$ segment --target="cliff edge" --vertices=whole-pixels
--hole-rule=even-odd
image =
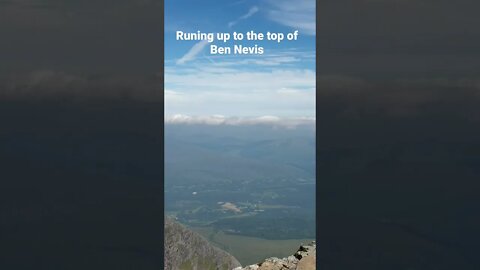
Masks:
[[[314,241],[308,245],[301,245],[297,252],[293,255],[286,258],[277,258],[275,257],[269,258],[264,261],[260,263],[251,265],[244,267],[238,267],[233,270],[312,270],[316,269],[316,245]]]

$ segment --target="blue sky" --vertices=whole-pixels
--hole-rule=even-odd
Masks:
[[[200,1],[184,0],[165,0],[165,110],[167,118],[180,115],[194,116],[257,117],[272,116],[284,118],[315,117],[315,0],[247,0],[231,1],[209,0]],[[234,43],[249,46],[259,45],[264,48],[264,55],[210,55],[209,48],[210,43],[195,41],[177,41],[174,36],[177,30],[188,32],[246,32],[252,30],[256,32],[280,32],[285,34],[298,30],[300,35],[297,41],[284,40],[280,43],[269,41],[233,41],[223,45],[223,41],[214,41],[213,44],[233,47]]]

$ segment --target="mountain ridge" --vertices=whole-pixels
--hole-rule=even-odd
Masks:
[[[237,259],[228,253],[212,245],[203,237],[187,228],[183,225],[175,221],[171,218],[165,216],[165,247],[164,260],[165,264],[164,269],[167,270],[230,270],[241,266]]]

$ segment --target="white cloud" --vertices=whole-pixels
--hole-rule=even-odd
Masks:
[[[209,42],[206,40],[202,40],[194,45],[186,54],[179,59],[178,59],[176,63],[179,64],[183,64],[196,58],[196,57],[204,48]]]
[[[180,92],[169,90],[165,89],[164,92],[164,96],[165,100],[169,100],[170,102],[179,103],[180,103],[185,100],[185,99],[184,95]]]
[[[290,0],[265,0],[269,8],[267,11],[267,17],[271,20],[278,23],[292,28],[297,29],[303,34],[311,35],[315,35],[316,25],[316,21],[315,17],[316,11],[315,0],[298,0],[294,3]]]
[[[190,61],[194,59],[201,52],[202,52],[205,47],[209,42],[202,40],[196,44],[183,56],[179,59],[177,61],[177,65],[185,64],[185,63]],[[229,22],[228,25],[229,28],[233,26],[239,22],[243,20],[245,20],[251,17],[260,10],[257,6],[254,6],[249,9],[247,13],[239,17],[237,20]]]
[[[219,66],[214,63],[207,62],[200,64],[189,65],[187,69],[180,66],[171,66],[166,68],[165,75],[165,80],[167,91],[165,91],[165,111],[167,115],[181,114],[194,115],[206,115],[220,114],[230,116],[243,116],[276,115],[281,117],[310,116],[314,115],[315,109],[315,74],[314,70],[291,67],[282,67],[254,69],[231,65],[227,67]]]
[[[205,40],[202,40],[194,45],[186,54],[176,61],[177,64],[184,64],[190,61],[195,59],[198,54],[204,49],[209,42]],[[259,9],[256,5],[250,8],[250,9],[247,13],[243,15],[236,20],[228,23],[228,27],[231,27],[239,22],[239,21],[247,19],[252,16],[259,11]]]
[[[213,62],[218,66],[230,66],[249,65],[272,66],[276,66],[301,62],[302,58],[294,56],[283,55],[279,55],[275,56],[270,55],[261,57],[260,56],[253,58],[246,58],[239,60],[235,61],[231,61]]]
[[[213,125],[229,125],[233,126],[246,125],[269,125],[277,127],[294,128],[300,126],[315,126],[315,117],[307,117],[285,118],[274,116],[269,115],[257,117],[226,117],[222,115],[200,116],[192,116],[186,115],[179,114],[171,116],[165,116],[165,124],[190,124]]]
[[[307,69],[290,69],[260,70],[253,70],[231,69],[233,71],[220,73],[209,71],[210,67],[206,66],[205,68],[200,67],[194,72],[189,71],[185,72],[168,69],[165,75],[165,80],[167,84],[175,85],[175,89],[171,88],[171,90],[180,91],[202,91],[216,92],[220,93],[231,90],[239,93],[252,92],[260,92],[276,90],[284,88],[309,89],[315,86],[315,71]]]
[[[238,23],[242,20],[248,19],[248,18],[252,16],[259,11],[259,8],[256,6],[254,6],[250,8],[248,12],[240,17],[236,20],[232,21],[228,23],[228,27],[230,28],[237,24]]]

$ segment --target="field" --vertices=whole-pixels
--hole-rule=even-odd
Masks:
[[[247,265],[259,262],[268,257],[285,257],[293,254],[302,243],[310,243],[313,239],[299,239],[277,240],[270,240],[254,237],[227,234],[224,232],[215,230],[211,227],[191,227],[192,230],[197,232],[209,240],[211,243],[235,256],[239,260],[242,265]]]

